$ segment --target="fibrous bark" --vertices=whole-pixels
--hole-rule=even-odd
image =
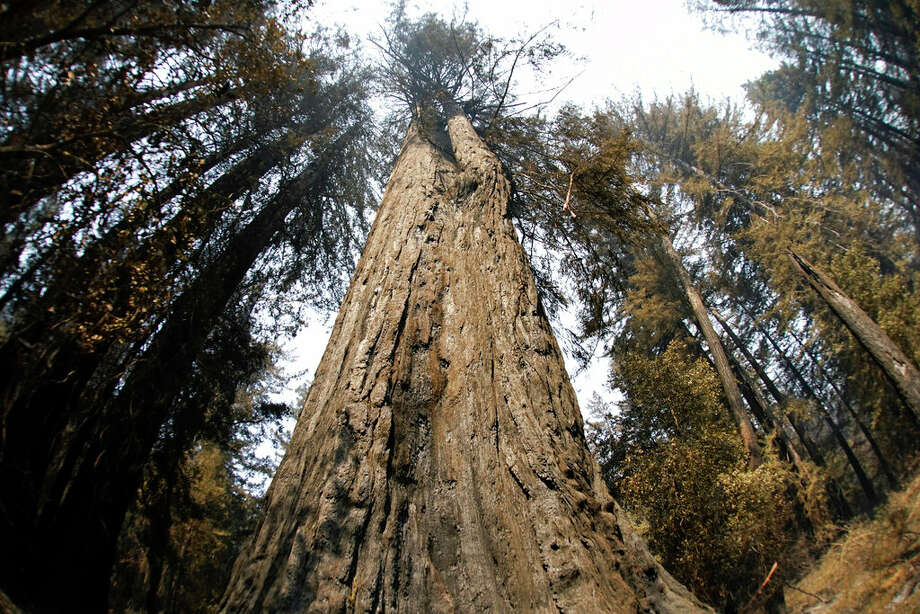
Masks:
[[[463,113],[455,113],[444,131],[412,125],[286,454],[270,488],[266,515],[236,564],[221,609],[225,612],[403,611],[408,612],[632,612],[646,608],[663,612],[692,612],[706,609],[653,560],[605,488],[596,463],[586,449],[579,410],[551,329],[539,303],[531,273],[506,211],[511,188],[496,158],[479,139]]]

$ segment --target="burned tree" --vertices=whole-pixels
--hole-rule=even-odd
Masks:
[[[416,110],[376,219],[288,449],[269,491],[266,515],[237,562],[222,604],[224,612],[427,611],[635,611],[639,608],[686,612],[706,609],[655,562],[603,485],[597,464],[586,448],[581,416],[555,340],[508,212],[511,185],[500,163],[475,131],[469,114],[494,115],[506,97],[506,87],[480,88],[468,81],[482,68],[489,70],[486,46],[477,42],[473,28],[449,28],[432,18],[410,27],[404,24],[387,46],[413,85],[401,91]],[[463,93],[493,92],[477,100]]]

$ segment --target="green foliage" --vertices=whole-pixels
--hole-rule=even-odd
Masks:
[[[571,303],[578,308],[580,331],[562,330],[567,350],[579,360],[586,360],[590,353],[582,342],[584,338],[605,333],[617,325],[616,307],[622,300],[626,287],[624,281],[631,273],[633,255],[628,248],[662,227],[650,214],[648,198],[637,187],[638,178],[631,171],[640,147],[631,132],[616,117],[604,112],[586,113],[572,106],[563,108],[554,119],[507,117],[498,119],[485,133],[485,139],[511,173],[514,188],[510,211],[529,257],[543,305],[552,316]]]
[[[766,463],[753,472],[747,470],[742,447],[735,435],[723,432],[706,434],[689,442],[679,441],[669,442],[653,457],[634,461],[635,478],[626,480],[621,488],[624,504],[647,523],[639,526],[653,552],[659,554],[663,565],[707,602],[730,611],[736,609],[749,599],[774,562],[779,562],[785,570],[775,581],[780,583],[803,553],[795,551],[796,538],[794,489],[795,479],[786,466],[776,463]]]
[[[820,486],[813,494],[801,488],[800,479],[787,464],[772,459],[754,471],[748,470],[745,451],[722,402],[718,379],[706,360],[692,357],[683,343],[674,341],[656,358],[632,353],[617,357],[612,381],[625,395],[618,414],[609,414],[589,428],[589,440],[601,459],[605,477],[624,505],[639,522],[639,529],[664,566],[705,601],[730,612],[747,603],[775,561],[781,565],[775,588],[795,570],[805,536],[802,527],[827,515]]]
[[[739,313],[741,337],[751,336],[748,348],[767,368],[772,362],[788,379],[786,395],[814,396],[820,416],[829,415],[846,431],[853,420],[872,416],[887,440],[881,453],[892,459],[908,448],[907,438],[892,439],[899,431],[909,432],[898,402],[866,352],[813,293],[804,286],[786,251],[789,246],[807,255],[827,272],[835,268],[834,262],[862,253],[863,263],[851,262],[840,269],[842,280],[858,274],[866,294],[851,297],[880,309],[871,316],[884,319],[883,311],[914,300],[902,290],[915,288],[911,270],[917,247],[900,217],[886,201],[874,200],[864,158],[850,136],[845,119],[828,126],[816,126],[805,115],[766,105],[749,121],[727,108],[708,108],[690,94],[680,100],[649,104],[648,109],[629,106],[618,113],[635,118],[637,137],[647,143],[644,167],[648,184],[657,186],[670,211],[678,214],[672,231],[696,243],[691,271],[708,304]],[[637,343],[652,346],[658,333],[668,340],[666,320],[655,313],[657,307],[668,308],[667,272],[647,267],[635,280],[632,299],[623,303],[639,326],[627,326],[626,334],[638,329]],[[899,320],[902,331],[888,330],[911,348],[913,342],[902,337],[916,326],[908,320]],[[806,412],[803,423],[820,438],[820,422]],[[852,415],[842,414],[841,393],[857,406]],[[903,291],[898,298],[882,289],[888,284]]]
[[[823,139],[822,129],[842,122],[855,130],[857,155],[867,161],[868,186],[878,195],[891,200],[899,207],[915,234],[920,230],[917,204],[920,200],[920,176],[917,171],[920,154],[920,34],[920,6],[913,0],[878,2],[866,0],[711,0],[695,3],[720,17],[740,16],[765,47],[785,60],[782,66],[749,85],[749,94],[756,103],[769,105],[776,101],[807,116],[817,139]]]
[[[792,264],[785,249],[792,247],[831,275],[842,289],[880,325],[898,346],[909,351],[916,345],[917,311],[916,245],[900,221],[864,187],[860,158],[848,155],[848,141],[835,139],[836,148],[830,152],[814,144],[803,116],[778,111],[761,117],[769,132],[755,140],[736,142],[757,173],[749,178],[726,176],[725,181],[757,214],[734,235],[763,285],[775,289],[776,297],[766,316],[776,318],[778,337],[799,318],[805,318],[812,327],[808,342],[812,356],[821,356],[821,364],[802,365],[802,369],[817,368],[819,379],[812,385],[817,391],[828,386],[825,374],[835,374],[839,379],[832,385],[845,389],[874,427],[891,462],[913,447],[913,428],[887,380],[860,343],[844,327],[818,296],[802,284],[799,273]],[[823,130],[830,143],[836,127]],[[725,286],[739,285],[737,278]]]
[[[633,261],[633,272],[628,279],[628,288],[619,310],[624,327],[617,343],[622,346],[628,345],[638,351],[645,349],[652,351],[662,351],[675,337],[683,337],[686,333],[684,318],[687,314],[685,294],[681,290],[680,282],[675,277],[674,272],[660,260],[654,250],[649,248],[638,251]]]
[[[547,27],[524,39],[501,39],[484,32],[475,21],[453,20],[448,23],[435,14],[426,14],[417,19],[408,19],[405,13],[405,3],[397,3],[379,42],[372,40],[383,56],[377,66],[376,82],[381,92],[398,103],[392,121],[403,124],[407,116],[429,121],[435,118],[427,116],[443,105],[459,105],[476,126],[487,126],[519,105],[515,86],[516,72],[526,68],[538,72],[565,50],[553,41]]]
[[[233,561],[254,526],[261,508],[261,500],[243,488],[226,453],[214,444],[204,443],[188,453],[169,485],[169,505],[164,507],[164,501],[142,497],[139,504],[129,515],[120,538],[120,559],[113,582],[110,607],[117,611],[142,611],[156,604],[165,612],[213,612],[226,584]],[[163,540],[155,544],[150,543],[152,539]]]
[[[721,402],[721,387],[715,372],[703,357],[692,358],[684,342],[677,340],[670,343],[660,355],[651,357],[634,353],[615,357],[611,381],[614,386],[626,391],[628,412],[624,412],[624,420],[641,420],[635,424],[624,428],[627,433],[637,432],[639,442],[656,440],[655,433],[666,434],[668,439],[698,432],[714,426],[730,432],[734,427]],[[665,422],[654,426],[654,421],[662,418]]]

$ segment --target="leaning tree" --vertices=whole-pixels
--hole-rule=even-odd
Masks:
[[[586,448],[581,416],[555,340],[509,214],[511,184],[499,160],[480,138],[473,123],[494,119],[509,100],[510,72],[500,69],[525,57],[527,49],[504,53],[496,41],[484,40],[473,26],[449,26],[429,16],[413,24],[398,20],[382,46],[389,59],[384,76],[411,110],[411,121],[379,210],[285,456],[270,487],[265,515],[238,559],[222,603],[223,612],[432,611],[699,611],[707,609],[657,564],[606,489],[596,462]]]

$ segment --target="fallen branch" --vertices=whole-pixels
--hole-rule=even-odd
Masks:
[[[768,574],[758,589],[745,606],[739,610],[739,614],[742,614],[748,611],[762,593],[764,589],[771,579],[778,567],[778,562],[774,562]]]
[[[822,603],[826,604],[830,602],[822,598],[818,595],[804,590],[790,584],[785,584],[784,586],[793,590],[814,598]]]
[[[568,211],[573,219],[577,217],[574,211],[570,207],[569,205],[571,197],[574,177],[574,170],[570,175],[570,179],[567,193],[565,201],[563,205],[563,211]]]

